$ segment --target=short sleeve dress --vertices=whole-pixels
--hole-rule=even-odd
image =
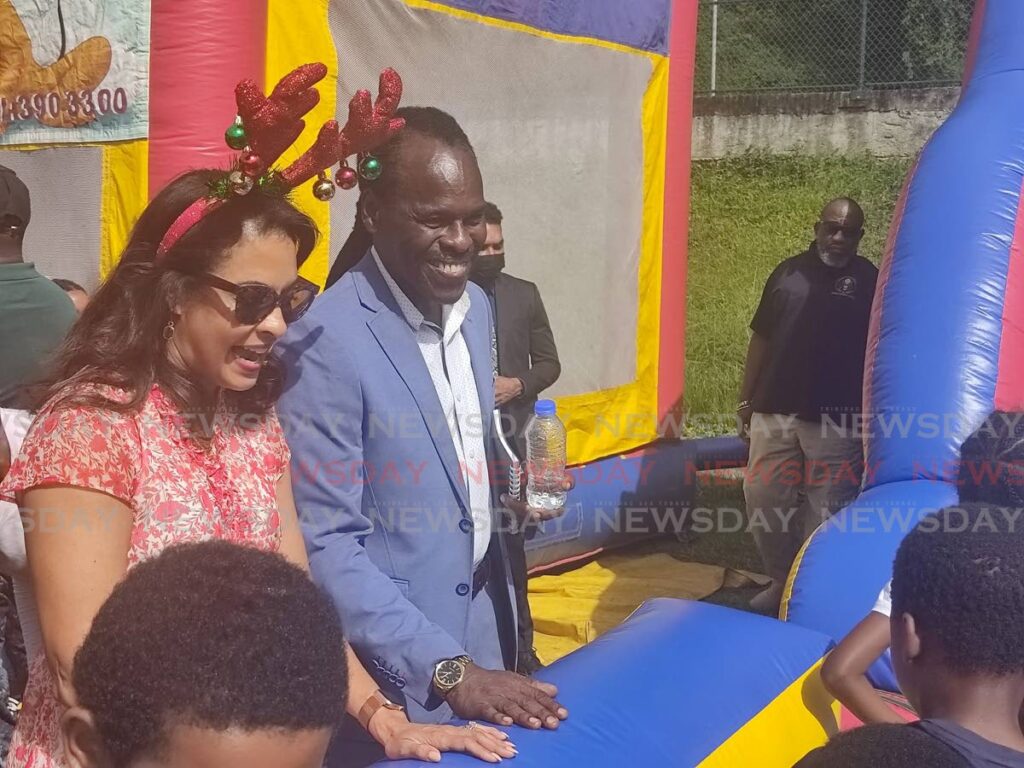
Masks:
[[[192,437],[188,420],[160,387],[155,385],[137,410],[62,405],[61,397],[41,409],[27,434],[20,453],[0,488],[0,497],[16,502],[25,491],[44,486],[72,486],[105,493],[127,504],[134,516],[128,560],[129,568],[176,543],[221,539],[276,552],[282,540],[275,488],[289,463],[289,451],[276,415],[235,414],[221,405],[212,416],[212,438],[207,444]],[[8,756],[6,768],[67,768],[59,722],[62,712],[52,672],[42,651],[30,663],[30,675],[23,708]],[[127,403],[127,393],[111,388],[96,388],[106,399]]]

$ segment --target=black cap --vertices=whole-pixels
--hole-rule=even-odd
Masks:
[[[21,223],[23,230],[29,223],[31,211],[29,190],[14,171],[4,166],[0,166],[0,218],[10,215],[17,218]]]

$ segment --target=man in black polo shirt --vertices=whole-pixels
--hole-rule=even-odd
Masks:
[[[827,204],[815,228],[815,239],[806,251],[782,262],[771,274],[750,327],[752,331],[738,406],[742,435],[749,437],[750,451],[744,490],[752,530],[772,585],[750,603],[757,611],[777,612],[785,581],[799,547],[821,521],[853,499],[858,492],[863,468],[861,437],[854,417],[861,412],[865,348],[878,270],[856,251],[863,235],[864,215],[857,202],[842,197]]]

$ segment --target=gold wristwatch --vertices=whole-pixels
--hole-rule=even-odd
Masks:
[[[468,665],[472,663],[472,659],[467,654],[450,659],[443,660],[434,667],[433,685],[443,698],[463,681]]]
[[[366,701],[359,710],[357,717],[360,724],[364,730],[368,730],[369,723],[374,714],[381,708],[397,711],[404,711],[404,707],[393,702],[386,698],[380,689],[377,689]]]

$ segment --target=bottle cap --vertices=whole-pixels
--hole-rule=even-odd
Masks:
[[[537,400],[535,404],[534,413],[538,416],[552,416],[556,414],[556,403],[552,400],[547,399]]]

